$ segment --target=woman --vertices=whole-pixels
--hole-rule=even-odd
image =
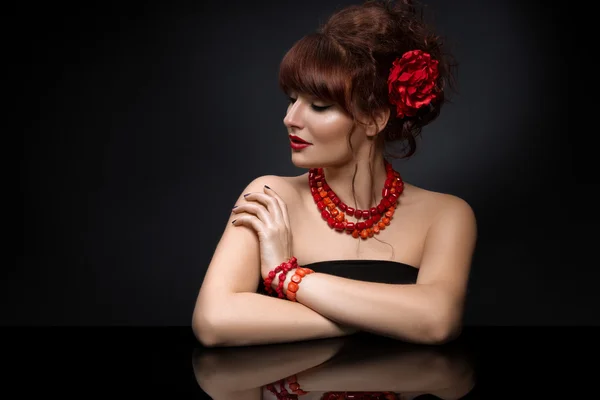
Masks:
[[[475,214],[466,201],[453,195],[426,190],[404,182],[399,172],[394,170],[384,151],[393,142],[407,143],[404,159],[413,154],[420,130],[438,116],[452,82],[449,60],[443,54],[438,38],[427,30],[410,1],[394,3],[369,1],[335,12],[320,30],[299,40],[282,59],[279,82],[290,101],[283,123],[290,138],[292,163],[309,171],[296,177],[262,176],[252,180],[240,195],[210,263],[194,309],[192,325],[196,337],[206,346],[228,346],[288,342],[339,336],[365,331],[413,343],[438,344],[452,340],[460,333],[468,278],[477,236]]]

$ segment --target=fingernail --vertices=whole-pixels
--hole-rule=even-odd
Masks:
[[[234,221],[233,219],[232,224],[235,223],[237,219],[235,220]]]
[[[264,185],[267,189],[271,189],[269,186],[265,185]]]
[[[248,194],[244,194],[244,197],[246,197],[251,193],[246,193]]]
[[[238,207],[237,205],[232,208],[233,209],[234,209]]]

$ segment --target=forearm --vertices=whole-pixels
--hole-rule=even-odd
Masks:
[[[386,390],[398,392],[431,392],[455,386],[472,379],[472,370],[469,364],[460,359],[454,359],[436,353],[432,351],[412,354],[393,354],[389,356],[363,360],[359,363],[350,361],[326,363],[318,367],[298,373],[297,378],[304,390],[309,391],[332,390],[360,391],[382,391]]]
[[[438,290],[432,285],[409,284],[399,285],[359,281],[320,273],[313,273],[304,277],[296,294],[297,301],[329,319],[344,325],[349,325],[367,331],[407,341],[421,343],[437,343],[445,340],[448,335],[449,324],[445,306]],[[284,287],[286,290],[293,271],[288,274]]]
[[[196,335],[205,346],[237,346],[279,343],[343,336],[354,332],[355,330],[340,325],[301,304],[288,301],[255,293],[235,293],[213,301],[213,306],[193,317],[193,328]]]
[[[342,345],[342,338],[270,345],[267,353],[257,346],[250,346],[239,348],[226,348],[206,349],[197,351],[194,357],[194,371],[197,379],[201,386],[205,385],[223,391],[239,391],[247,389],[260,387],[324,363],[336,354]]]

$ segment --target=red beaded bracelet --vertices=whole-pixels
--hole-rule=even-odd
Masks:
[[[309,393],[301,389],[297,379],[296,375],[294,375],[285,379],[286,380],[282,379],[277,382],[271,383],[266,385],[266,388],[274,394],[278,400],[284,400],[297,399],[298,397]],[[285,386],[287,380],[290,389],[294,394],[289,393]],[[278,393],[276,386],[275,385],[279,382],[280,390]]]
[[[297,376],[295,375],[289,376],[291,377],[286,378],[286,380],[292,392],[293,392],[298,395],[304,395],[310,393],[305,391],[300,388],[300,385],[297,380]]]
[[[298,291],[300,282],[301,282],[303,277],[314,272],[312,269],[299,267],[295,270],[295,274],[292,277],[288,285],[287,292],[286,296],[288,300],[296,302],[296,292]]]
[[[276,274],[280,272],[278,286],[276,289],[277,294],[279,298],[285,298],[283,291],[283,284],[286,278],[287,274],[290,270],[298,267],[297,260],[294,256],[287,261],[284,262],[269,272],[268,276],[263,281],[265,291],[270,295],[273,295],[274,291],[272,287],[271,287],[273,279],[275,278]]]

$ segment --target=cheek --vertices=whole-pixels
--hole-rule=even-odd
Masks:
[[[314,119],[311,127],[314,137],[320,141],[327,142],[340,140],[345,141],[353,123],[347,117],[332,113],[332,114],[320,116]]]

